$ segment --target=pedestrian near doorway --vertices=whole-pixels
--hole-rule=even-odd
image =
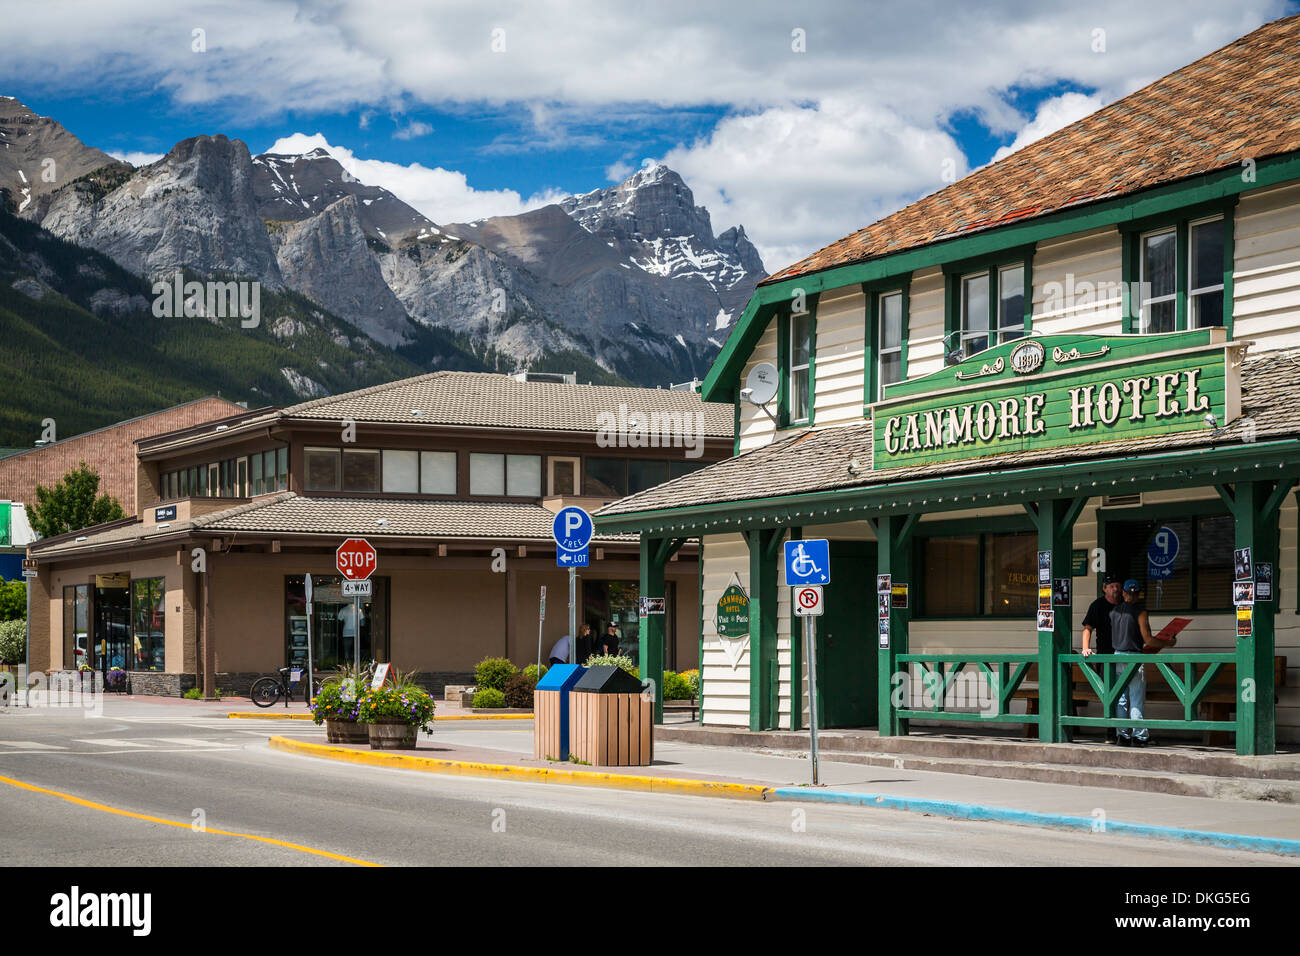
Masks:
[[[617,655],[619,652],[619,646],[620,636],[615,622],[610,622],[600,642],[600,653],[607,655]]]
[[[1122,601],[1121,580],[1117,574],[1107,573],[1103,580],[1102,595],[1093,601],[1085,614],[1082,625],[1082,654],[1086,657],[1095,654],[1113,654],[1114,650],[1112,641],[1110,611]],[[1117,737],[1115,728],[1106,728],[1106,740],[1113,743]]]
[[[1162,640],[1151,633],[1146,605],[1139,599],[1140,585],[1136,579],[1127,579],[1123,586],[1123,600],[1110,610],[1111,638],[1115,655],[1139,655],[1138,665],[1116,704],[1117,718],[1143,719],[1146,683],[1143,664],[1139,661],[1146,647],[1157,648],[1173,646],[1177,640],[1173,637]],[[1136,727],[1120,727],[1117,732],[1117,743],[1121,746],[1147,747],[1153,742],[1147,729]]]
[[[570,637],[566,634],[555,642],[549,653],[549,665],[554,666],[558,664],[562,664],[569,663]]]
[[[594,642],[593,635],[593,628],[589,624],[585,624],[580,627],[577,645],[577,651],[576,662],[584,662],[592,655]]]

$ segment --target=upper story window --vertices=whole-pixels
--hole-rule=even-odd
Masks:
[[[1012,250],[992,261],[954,263],[944,267],[948,277],[948,300],[946,314],[945,352],[948,365],[988,349],[1023,336],[1029,331],[1031,321],[1029,296],[1032,249]]]
[[[378,492],[380,487],[380,451],[371,450],[307,447],[304,453],[305,475],[305,490],[309,492],[332,491],[361,492]]]
[[[815,321],[814,305],[810,304],[807,311],[781,317],[779,328],[779,350],[781,377],[779,397],[779,420],[782,426],[808,424],[812,421],[813,377],[814,373]]]
[[[878,380],[880,390],[877,398],[883,398],[884,386],[901,381],[903,376],[903,296],[901,292],[879,295]]]
[[[701,461],[602,457],[586,457],[585,462],[585,477],[584,494],[595,497],[624,497],[644,490],[703,467],[706,463]]]
[[[470,453],[470,494],[485,496],[541,497],[541,457],[532,455],[511,455],[495,453]]]
[[[1124,289],[1132,290],[1126,303],[1124,332],[1153,334],[1219,326],[1231,329],[1231,278],[1233,266],[1232,216],[1221,205],[1201,215],[1166,216],[1158,220],[1137,222],[1124,231]]]

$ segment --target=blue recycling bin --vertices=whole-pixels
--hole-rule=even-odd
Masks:
[[[559,664],[551,667],[534,688],[534,735],[535,739],[534,756],[539,759],[568,760],[570,743],[570,692],[586,673],[588,668],[571,664]]]

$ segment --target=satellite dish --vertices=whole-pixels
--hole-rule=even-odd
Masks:
[[[762,406],[770,402],[777,393],[779,382],[778,370],[774,364],[765,362],[757,365],[747,375],[745,383],[745,391],[749,391],[748,400],[754,404]]]

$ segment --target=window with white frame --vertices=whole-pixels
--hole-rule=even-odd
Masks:
[[[1224,321],[1224,271],[1225,239],[1224,218],[1218,217],[1213,219],[1191,223],[1189,233],[1189,328],[1202,328],[1222,325]]]
[[[885,386],[900,381],[902,377],[902,355],[903,297],[901,292],[880,294],[878,301],[878,323],[879,327],[878,348],[878,400],[883,399]]]
[[[812,317],[811,313],[791,315],[789,323],[787,394],[787,419],[790,424],[804,423],[810,419],[810,388]]]
[[[1138,333],[1155,333],[1174,332],[1176,327],[1177,277],[1177,230],[1172,228],[1144,234],[1140,238],[1140,300]]]
[[[1017,262],[962,276],[959,299],[960,308],[959,325],[962,351],[966,357],[1023,336],[1025,332],[1025,263]]]

